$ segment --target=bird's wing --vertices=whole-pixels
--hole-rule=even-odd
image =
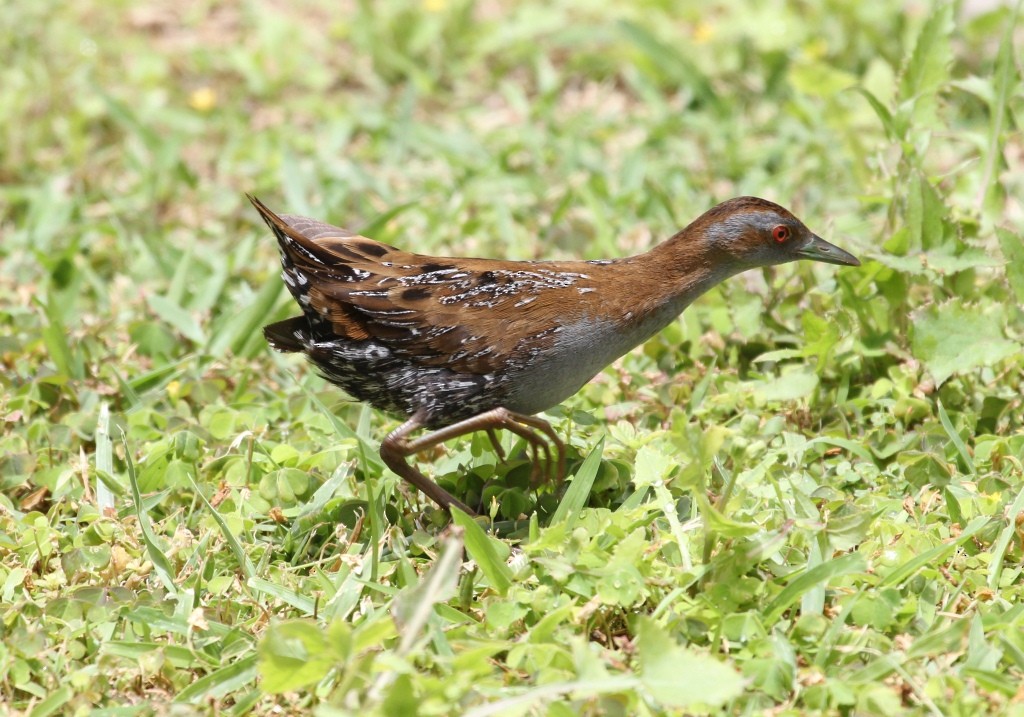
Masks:
[[[310,320],[342,339],[355,341],[373,339],[387,345],[394,353],[420,365],[443,366],[465,373],[487,374],[554,341],[557,330],[573,317],[564,315],[567,303],[578,313],[595,293],[588,270],[592,267],[584,262],[505,262],[483,259],[457,259],[425,256],[409,253],[312,219],[275,214],[253,198],[253,202],[279,240],[286,283]],[[563,292],[570,292],[575,298],[567,302]],[[523,344],[525,336],[534,340]]]

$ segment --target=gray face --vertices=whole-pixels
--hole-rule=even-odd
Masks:
[[[768,209],[733,214],[709,227],[706,236],[711,245],[727,256],[736,268],[746,269],[774,265],[805,259],[841,265],[859,266],[860,262],[854,256],[814,235],[803,223],[788,213],[784,214]]]

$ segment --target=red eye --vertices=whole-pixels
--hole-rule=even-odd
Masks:
[[[789,239],[790,235],[790,228],[784,225],[778,225],[773,229],[772,234],[775,241],[779,243],[782,243]]]

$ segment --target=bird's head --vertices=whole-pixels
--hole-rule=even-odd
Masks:
[[[729,262],[737,270],[775,265],[805,259],[840,265],[859,266],[860,262],[856,257],[817,236],[789,211],[774,203],[755,197],[738,197],[719,204],[694,221],[692,227],[701,235],[709,252],[721,261]]]

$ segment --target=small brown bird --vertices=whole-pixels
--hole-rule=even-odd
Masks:
[[[523,437],[536,453],[547,452],[547,438],[558,450],[559,475],[564,474],[564,447],[549,423],[533,415],[569,398],[604,367],[665,327],[699,296],[723,280],[745,270],[804,259],[858,267],[859,259],[818,237],[785,208],[761,198],[741,197],[722,202],[648,253],[622,259],[587,261],[515,261],[425,256],[404,251],[309,218],[276,214],[252,196],[248,197],[274,233],[280,246],[284,280],[303,314],[265,327],[265,338],[278,351],[305,353],[322,375],[354,397],[407,420],[384,440],[379,453],[387,466],[442,507],[473,511],[405,461],[408,457],[458,436],[481,430],[503,428]],[[438,429],[414,440],[408,437],[419,428]]]

